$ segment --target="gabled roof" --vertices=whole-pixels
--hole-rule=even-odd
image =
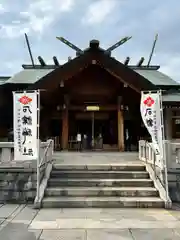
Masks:
[[[156,89],[156,86],[152,84],[149,80],[140,75],[136,72],[131,69],[127,66],[113,58],[105,54],[101,51],[95,50],[90,49],[83,54],[68,62],[61,66],[60,66],[53,71],[49,73],[44,77],[37,82],[31,87],[29,88],[34,88],[38,89],[39,88],[48,89],[49,87],[54,88],[56,88],[59,84],[60,80],[66,80],[72,77],[78,73],[81,70],[85,68],[89,65],[94,64],[99,65],[106,70],[116,77],[120,79],[120,81],[121,81],[127,84],[131,87],[139,91],[143,90],[152,89]]]

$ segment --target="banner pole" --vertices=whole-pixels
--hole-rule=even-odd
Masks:
[[[148,91],[147,94],[148,97],[145,97],[146,93],[142,91],[141,94],[141,106],[140,104],[141,115],[144,123],[151,136],[152,140],[152,147],[154,144],[154,148],[156,155],[156,164],[159,168],[160,166],[162,176],[160,178],[162,177],[163,187],[166,192],[165,194],[166,196],[166,202],[168,205],[169,195],[168,184],[167,165],[167,161],[166,150],[165,141],[164,120],[163,115],[162,94],[162,90],[157,90],[156,92],[152,91]],[[151,114],[150,113],[147,117],[147,111],[150,110]],[[155,174],[156,172],[156,168],[154,168]],[[152,115],[153,112],[153,116],[150,117],[149,115]]]
[[[40,191],[39,187],[40,189],[40,168],[39,170],[40,162],[40,91],[38,91],[40,90],[36,91],[37,97],[37,200],[39,200]]]
[[[166,196],[167,201],[169,197],[168,181],[167,168],[167,159],[166,150],[165,137],[164,122],[163,111],[162,96],[162,92],[160,89],[159,93],[160,97],[160,103],[161,119],[161,125],[162,131],[163,147],[163,165],[165,173],[164,172],[165,176],[165,182]]]

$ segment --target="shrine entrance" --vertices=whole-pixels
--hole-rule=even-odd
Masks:
[[[69,150],[76,150],[77,146],[77,134],[81,134],[81,149],[84,150],[107,150],[112,148],[118,150],[118,146],[117,125],[117,112],[101,111],[100,110],[96,111],[87,111],[89,110],[82,112],[71,112],[70,114],[69,133]]]
[[[79,150],[79,144],[82,150],[89,150],[122,151],[127,150],[127,144],[131,146],[131,151],[137,150],[138,141],[141,137],[141,118],[139,109],[140,99],[140,94],[139,90],[132,86],[128,86],[123,79],[120,79],[107,69],[95,64],[90,64],[85,68],[81,68],[63,80],[58,80],[60,76],[57,71],[56,77],[58,85],[49,85],[49,90],[42,93],[42,102],[44,101],[44,107],[42,111],[41,118],[44,123],[42,131],[46,136],[53,136],[50,134],[44,132],[53,130],[53,135],[57,141],[58,145],[57,150]],[[56,118],[56,123],[53,122],[49,129],[47,129],[47,123],[52,118]],[[80,144],[77,140],[77,135],[80,135]],[[127,135],[131,137],[127,142]],[[51,84],[49,80],[47,84]]]

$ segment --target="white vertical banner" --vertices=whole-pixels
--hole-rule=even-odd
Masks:
[[[38,158],[39,152],[39,147],[38,120],[38,91],[33,91],[29,92],[13,92],[13,96],[14,116],[13,115],[14,123],[14,159],[18,161],[33,160]]]
[[[152,140],[152,147],[154,148],[156,155],[158,162],[159,160],[159,166],[161,161],[162,164],[163,154],[163,127],[162,108],[161,97],[161,93],[162,92],[159,91],[155,92],[141,92],[141,100],[140,109],[143,122],[148,131],[151,136]]]

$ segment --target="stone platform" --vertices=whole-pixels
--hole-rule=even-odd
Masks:
[[[104,165],[109,164],[107,165],[118,164],[126,164],[124,165],[133,164],[142,164],[142,161],[138,160],[138,152],[110,152],[98,151],[92,152],[94,151],[86,152],[69,152],[63,151],[65,152],[54,152],[53,159],[54,157],[54,162],[55,164],[78,165],[95,165],[93,164],[100,165],[100,164]]]

